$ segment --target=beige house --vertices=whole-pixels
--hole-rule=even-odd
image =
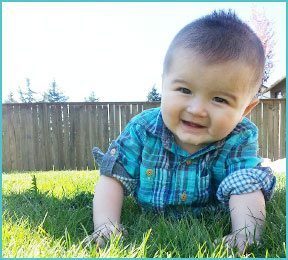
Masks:
[[[264,91],[267,92],[265,93],[270,92],[270,98],[286,98],[286,76],[278,80],[274,83],[268,88]]]

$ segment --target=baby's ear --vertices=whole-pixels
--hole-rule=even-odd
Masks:
[[[243,118],[244,117],[250,113],[259,102],[259,99],[257,98],[253,98],[252,100],[246,108],[243,114]]]

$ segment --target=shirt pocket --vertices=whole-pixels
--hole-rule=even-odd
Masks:
[[[169,195],[171,180],[170,172],[165,169],[160,168],[155,166],[156,164],[149,162],[148,164],[146,163],[140,165],[140,181],[139,188],[137,196],[140,203],[144,204],[148,204],[154,208],[160,209],[164,207],[167,203]]]

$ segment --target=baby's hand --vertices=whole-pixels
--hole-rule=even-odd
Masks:
[[[238,232],[239,233],[232,233],[228,235],[223,237],[222,239],[227,247],[232,248],[236,247],[238,249],[239,253],[244,253],[246,250],[248,245],[251,245],[255,243],[258,245],[260,243],[257,239],[256,241],[253,236]]]
[[[112,235],[116,236],[120,234],[125,235],[127,235],[127,232],[121,224],[105,223],[97,228],[93,233],[85,238],[83,242],[84,245],[87,245],[93,242],[95,242],[98,247],[104,247],[109,240]]]

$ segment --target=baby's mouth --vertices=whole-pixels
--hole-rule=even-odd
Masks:
[[[195,123],[183,120],[181,120],[184,125],[195,128],[205,128],[205,126]]]

